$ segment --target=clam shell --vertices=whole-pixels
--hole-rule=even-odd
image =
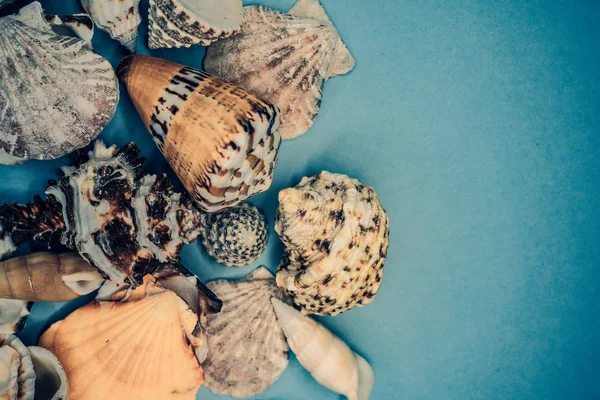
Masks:
[[[81,0],[81,4],[86,11],[92,18],[97,27],[109,33],[112,38],[118,41],[131,52],[135,53],[137,44],[138,28],[141,22],[141,17],[139,11],[139,6],[140,0]]]
[[[79,400],[129,400],[133,399],[160,400],[171,398],[194,400],[197,389],[204,382],[203,371],[193,351],[199,339],[194,335],[198,328],[198,317],[178,295],[147,280],[143,285],[134,290],[125,302],[93,302],[75,311],[57,325],[53,325],[40,339],[40,345],[52,351],[62,363],[68,379],[71,398]]]
[[[199,207],[210,212],[215,212],[235,205],[253,195],[267,190],[270,186],[281,140],[278,130],[279,120],[278,109],[241,89],[203,72],[168,61],[146,56],[136,55],[124,58],[118,68],[119,78],[127,90],[143,121],[161,151]]]
[[[227,266],[243,266],[251,264],[261,255],[265,248],[267,243],[268,230],[264,215],[255,207],[246,203],[238,205],[217,213],[208,213],[204,215],[203,220],[204,231],[202,237],[202,242],[208,254],[218,262]]]
[[[40,395],[39,397],[47,400],[69,400],[69,392],[66,374],[59,360],[49,351],[43,348],[35,346],[28,347],[36,376],[35,385],[35,392]]]
[[[278,289],[271,273],[265,267],[259,267],[243,279],[235,281],[219,280],[210,282],[206,285],[219,297],[223,300],[223,307],[220,313],[211,315],[206,320],[206,330],[208,338],[209,355],[204,364],[206,381],[205,385],[215,394],[225,394],[235,397],[246,397],[258,394],[274,383],[285,369],[288,362],[288,347],[282,331],[277,322],[271,301],[272,298],[289,301],[283,292]]]
[[[54,34],[45,20],[41,6],[37,1],[23,8],[18,16],[8,16],[0,19],[0,69],[7,73],[0,82],[0,163],[14,164],[31,159],[51,159],[58,158],[90,143],[110,121],[115,111],[118,100],[118,84],[112,68],[108,61],[92,52],[83,40]]]
[[[305,133],[311,126],[318,112],[322,94],[322,86],[330,66],[337,41],[336,31],[331,23],[293,16],[260,6],[252,6],[244,8],[244,18],[240,32],[234,36],[217,42],[208,47],[204,63],[206,71],[216,75],[276,105],[281,111],[281,121],[280,132],[283,139],[290,139]]]
[[[15,355],[13,354],[16,352],[18,356],[18,365],[16,381],[17,387],[17,395],[16,399],[21,400],[33,400],[35,392],[35,382],[36,378],[30,352],[26,346],[22,343],[20,339],[13,335],[0,335],[0,348],[7,347],[15,351],[5,350],[5,360],[8,356],[9,368],[8,373],[14,374]],[[7,391],[14,392],[14,379],[9,379]],[[2,392],[0,391],[0,398],[6,398],[11,399],[11,397],[4,397]],[[0,373],[3,367],[0,360]],[[2,379],[0,379],[0,389],[2,385]]]
[[[204,0],[200,1],[188,0],[150,0],[149,13],[148,46],[153,49],[159,48],[188,47],[195,44],[206,46],[216,40],[228,37],[238,31],[242,22],[243,7],[242,0]]]
[[[389,243],[389,220],[373,189],[345,175],[323,171],[317,176],[303,178],[298,186],[282,190],[279,194],[280,205],[275,218],[275,229],[285,246],[284,256],[276,277],[277,284],[288,292],[297,306],[301,307],[303,312],[324,315],[334,315],[352,308],[370,303],[379,290],[383,274],[383,268]]]

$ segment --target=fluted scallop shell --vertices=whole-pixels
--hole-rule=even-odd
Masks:
[[[36,376],[34,370],[30,352],[20,339],[13,335],[0,335],[0,398],[4,399],[33,400],[35,392],[35,384]],[[4,374],[8,374],[6,381],[8,382],[4,382]],[[16,371],[17,375],[15,380],[15,363],[17,366]],[[15,393],[17,397],[9,397]]]
[[[0,81],[0,163],[12,164],[31,159],[52,159],[60,157],[88,144],[99,134],[112,118],[118,101],[118,84],[113,70],[108,61],[92,52],[84,41],[76,38],[56,35],[44,19],[41,5],[37,1],[23,8],[18,15],[0,18],[0,69],[3,77]]]
[[[283,139],[290,139],[305,133],[311,126],[318,112],[322,95],[322,86],[330,66],[337,39],[335,27],[329,22],[293,16],[260,6],[251,6],[244,9],[244,18],[240,32],[232,37],[217,42],[208,47],[204,64],[207,71],[245,89],[261,98],[273,103],[281,110],[281,121],[280,132]]]
[[[267,190],[270,186],[281,140],[278,130],[279,122],[279,113],[276,107],[239,88],[201,71],[165,60],[144,56],[127,56],[118,67],[119,78],[127,90],[143,121],[161,151],[199,207],[212,213],[235,205],[253,195]]]
[[[321,315],[334,315],[352,308],[370,303],[379,290],[383,274],[383,268],[389,243],[389,220],[373,189],[345,175],[323,171],[319,175],[303,178],[298,186],[282,190],[279,194],[280,205],[275,220],[275,229],[285,246],[284,256],[276,278],[278,285],[287,291],[297,306],[301,307],[303,312]]]
[[[204,364],[206,380],[205,384],[213,393],[229,395],[235,397],[246,397],[259,394],[276,381],[288,364],[288,347],[282,331],[277,322],[271,301],[272,298],[289,301],[283,292],[278,289],[271,273],[265,267],[260,267],[241,280],[216,280],[206,284],[223,302],[223,307],[220,313],[211,315],[206,320],[206,330],[208,339],[209,355]]]
[[[203,223],[204,231],[202,237],[202,242],[209,255],[218,262],[227,266],[243,266],[251,264],[261,255],[265,248],[267,243],[268,230],[264,215],[255,207],[246,203],[238,205],[216,213],[208,213],[203,216]]]
[[[62,365],[55,355],[43,348],[35,346],[31,346],[27,348],[30,352],[35,374],[36,374],[35,387],[36,398],[40,398],[46,400],[69,400],[69,392],[66,374]]]
[[[40,345],[54,353],[62,364],[67,375],[72,400],[121,400],[142,399],[146,400],[183,399],[194,399],[197,390],[204,380],[202,368],[193,351],[199,339],[195,336],[198,329],[198,317],[178,295],[148,280],[132,292],[126,301],[116,302],[93,302],[75,311],[65,319],[53,325],[40,339]]]
[[[141,22],[141,17],[139,11],[139,6],[140,0],[81,0],[82,6],[91,17],[97,27],[109,33],[112,38],[118,41],[131,52],[135,53],[137,44],[138,28]]]
[[[243,5],[242,0],[150,0],[149,13],[148,44],[151,49],[160,48],[187,47],[196,44],[205,46],[219,39],[228,37],[238,31],[242,23]]]

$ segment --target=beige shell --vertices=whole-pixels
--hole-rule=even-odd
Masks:
[[[35,382],[36,378],[30,352],[26,346],[15,335],[0,335],[0,399],[21,400],[33,400],[35,392]],[[16,377],[15,374],[15,366],[16,368]],[[17,397],[10,397],[14,395]]]
[[[242,23],[243,5],[242,0],[150,0],[149,10],[148,43],[149,48],[154,49],[158,48],[189,47],[195,44],[199,44],[205,46],[216,40],[228,37],[238,31]]]
[[[89,15],[84,13],[68,15],[45,15],[46,20],[51,26],[54,32],[62,36],[70,36],[77,37],[85,41],[90,49],[92,46],[92,40],[94,33],[94,25],[93,21]]]
[[[0,298],[4,298],[31,301],[60,302],[71,300],[91,292],[99,288],[104,280],[98,270],[90,265],[76,253],[55,254],[46,252],[40,252],[21,257],[17,257],[0,263]]]
[[[118,76],[128,92],[142,119],[157,145],[199,207],[212,213],[237,204],[253,195],[267,190],[270,186],[281,140],[278,130],[279,122],[278,109],[241,89],[203,72],[168,61],[146,56],[137,55],[124,58],[118,68]]]
[[[389,243],[389,220],[373,189],[345,175],[324,171],[316,176],[303,178],[298,186],[282,190],[279,194],[280,203],[275,220],[275,229],[285,246],[284,257],[276,276],[277,284],[288,292],[297,306],[301,307],[303,312],[321,315],[335,315],[352,308],[370,303],[379,290],[383,274],[383,268]]]
[[[63,365],[68,379],[72,400],[133,400],[194,399],[197,390],[204,381],[203,370],[195,354],[195,347],[206,344],[195,335],[199,328],[198,317],[179,296],[155,283],[148,275],[143,284],[131,292],[127,299],[119,302],[93,302],[75,311],[64,320],[53,325],[40,339],[40,345],[54,353]]]
[[[204,64],[207,71],[222,78],[226,81],[239,86],[260,97],[275,104],[281,111],[281,121],[280,134],[285,139],[290,139],[305,133],[312,125],[318,113],[322,95],[322,87],[330,67],[338,37],[336,30],[330,22],[299,17],[283,13],[261,6],[251,6],[245,8],[242,27],[239,33],[227,39],[221,40],[208,47]]]
[[[138,28],[141,22],[141,17],[139,11],[139,6],[140,0],[81,0],[81,4],[85,10],[92,18],[97,27],[109,33],[112,38],[118,41],[131,52],[135,53],[137,44]]]

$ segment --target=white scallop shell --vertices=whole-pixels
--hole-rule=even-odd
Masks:
[[[209,315],[206,322],[209,350],[209,354],[203,365],[206,379],[205,385],[215,394],[225,394],[235,397],[248,397],[262,392],[277,380],[288,364],[288,348],[282,331],[277,322],[271,299],[276,298],[287,301],[284,293],[278,289],[271,273],[265,267],[259,267],[243,279],[235,281],[218,280],[206,284],[223,302],[221,313]]]
[[[44,18],[41,5],[37,1],[23,8],[18,15],[0,18],[0,70],[3,77],[0,81],[0,163],[16,163],[31,159],[52,159],[60,157],[86,145],[96,137],[110,121],[115,111],[118,100],[118,84],[113,70],[108,61],[92,52],[84,41],[76,38],[56,35]]]
[[[86,11],[92,18],[97,27],[109,33],[112,38],[118,41],[131,52],[135,53],[137,44],[138,28],[141,22],[141,17],[139,11],[139,6],[140,0],[81,0],[81,4]]]
[[[149,12],[148,45],[151,49],[161,48],[186,47],[196,44],[205,46],[219,39],[228,37],[238,31],[242,23],[243,5],[242,0],[150,0]]]

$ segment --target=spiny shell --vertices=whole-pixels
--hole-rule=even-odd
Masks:
[[[202,242],[209,255],[218,262],[227,266],[243,266],[251,264],[261,255],[265,248],[267,243],[268,230],[264,215],[255,207],[246,203],[238,205],[216,213],[208,213],[203,216],[203,223],[204,231],[202,237]]]
[[[62,363],[68,378],[72,400],[129,400],[133,399],[160,400],[173,398],[194,400],[197,389],[204,381],[202,368],[193,350],[199,344],[196,335],[199,325],[197,316],[179,296],[148,279],[143,285],[132,291],[127,300],[118,302],[93,302],[75,311],[64,320],[53,325],[40,339],[40,345],[52,351]]]
[[[220,280],[210,282],[206,285],[223,300],[223,307],[220,313],[209,316],[206,321],[209,350],[209,355],[204,365],[206,380],[205,384],[213,393],[229,395],[235,397],[246,397],[259,394],[276,381],[288,364],[288,348],[282,331],[277,322],[271,301],[272,297],[289,301],[283,292],[278,289],[271,273],[265,267],[259,267],[244,278],[236,281]]]
[[[131,52],[135,54],[138,34],[138,27],[141,22],[141,17],[139,11],[139,6],[140,0],[81,0],[82,6],[91,17],[97,27],[109,33],[112,38],[118,41]]]
[[[214,212],[235,205],[253,195],[267,190],[270,186],[281,140],[277,130],[279,125],[279,113],[276,107],[240,89],[206,73],[168,61],[151,57],[138,55],[125,58],[118,67],[118,77],[126,88],[142,119],[157,145],[188,191],[203,210]]]
[[[279,194],[280,205],[275,220],[275,229],[285,246],[284,256],[277,275],[277,285],[286,290],[303,312],[321,315],[334,315],[352,308],[370,303],[380,287],[385,259],[389,243],[389,220],[373,189],[345,175],[324,171],[316,176],[303,178],[298,186],[282,190]]]
[[[32,159],[51,159],[58,158],[90,143],[110,121],[115,111],[118,100],[118,84],[113,70],[108,61],[92,52],[84,41],[76,38],[56,35],[44,19],[42,7],[37,1],[21,9],[19,15],[0,18],[0,70],[4,71],[0,87],[0,163],[13,164]]]
[[[33,304],[33,303],[24,300],[4,299],[0,299],[0,335],[11,334],[17,332],[23,328],[30,313],[29,310]]]
[[[84,13],[68,15],[45,15],[46,20],[51,26],[54,32],[62,36],[75,36],[85,41],[90,48],[92,48],[92,40],[94,32],[94,25],[93,21],[89,15]]]
[[[36,376],[35,385],[35,391],[41,398],[49,400],[69,400],[69,392],[66,374],[59,360],[49,351],[43,348],[35,346],[28,347]]]
[[[34,399],[36,377],[33,366],[30,353],[27,347],[15,335],[0,335],[0,349],[6,347],[15,351],[5,350],[5,357],[1,357],[9,362],[9,368],[10,372],[14,373],[14,364],[18,361],[18,365],[16,383],[17,396],[13,398],[6,396],[7,393],[0,392],[0,398],[5,399],[30,400]],[[15,393],[14,382],[11,378],[10,389],[6,391]],[[0,372],[3,366],[1,358],[0,360]],[[16,351],[17,357],[14,356]]]
[[[306,132],[312,124],[318,112],[322,93],[322,86],[331,62],[337,39],[335,29],[331,23],[293,16],[260,6],[245,7],[242,27],[239,33],[229,38],[217,42],[208,47],[205,62],[205,69],[231,83],[239,86],[279,107],[281,111],[281,121],[280,134],[285,139],[290,139]]]
[[[178,0],[150,0],[149,12],[148,43],[150,49],[178,47],[189,47],[195,44],[199,44],[205,46],[216,40],[230,36],[239,30],[242,20],[243,7],[242,0],[204,0],[200,1]]]

